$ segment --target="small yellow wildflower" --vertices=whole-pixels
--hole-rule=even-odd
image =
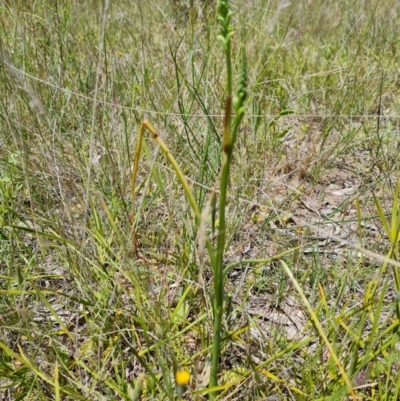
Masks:
[[[178,371],[176,374],[176,381],[178,385],[183,386],[187,385],[189,383],[190,379],[190,373],[187,371],[181,370],[183,371]]]

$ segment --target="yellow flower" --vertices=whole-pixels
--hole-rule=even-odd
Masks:
[[[190,379],[190,373],[187,371],[181,370],[183,371],[177,371],[176,376],[176,381],[178,385],[183,386],[187,385],[189,383]]]

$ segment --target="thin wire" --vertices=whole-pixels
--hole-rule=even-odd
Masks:
[[[290,117],[295,118],[340,118],[363,119],[374,119],[379,116],[376,114],[297,114],[293,113],[284,115],[277,113],[275,114],[246,114],[246,117],[269,118],[286,118]],[[101,104],[126,110],[135,111],[154,115],[167,116],[203,117],[223,118],[225,114],[209,114],[199,113],[189,114],[169,112],[165,112],[145,109],[126,106],[119,104],[120,103],[109,102],[97,99],[97,104]],[[89,96],[64,88],[41,79],[22,70],[3,60],[8,68],[28,78],[67,94],[86,100],[94,102],[96,100]],[[380,115],[379,118],[392,119],[400,118],[400,114],[391,114],[387,115]]]

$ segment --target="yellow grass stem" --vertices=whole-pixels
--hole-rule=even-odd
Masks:
[[[314,324],[319,334],[322,338],[325,344],[329,351],[332,358],[336,364],[339,370],[354,401],[358,399],[357,398],[350,380],[333,347],[325,333],[319,320],[311,306],[300,285],[294,276],[291,270],[283,260],[279,260],[282,266],[289,278],[292,282],[296,290],[300,296],[306,308],[309,313]]]
[[[191,190],[187,181],[176,160],[165,143],[148,120],[144,120],[141,124],[139,131],[139,136],[135,156],[134,164],[131,179],[131,210],[130,217],[133,224],[135,220],[135,209],[134,205],[135,197],[135,190],[137,174],[143,140],[143,136],[146,129],[149,131],[152,137],[158,144],[172,166],[182,186],[190,204],[194,212],[197,224],[199,224],[201,217],[201,213]],[[214,251],[208,238],[206,240],[206,246],[212,263],[214,259]],[[133,228],[133,239],[136,251],[136,233]]]

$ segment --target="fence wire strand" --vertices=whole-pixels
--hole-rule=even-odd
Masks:
[[[396,119],[400,118],[400,114],[390,114],[386,115],[377,113],[373,114],[309,114],[302,114],[290,113],[283,115],[278,113],[274,114],[252,114],[246,113],[247,118],[299,118],[337,118],[360,119],[374,119],[378,118],[391,119]],[[144,109],[137,107],[132,107],[113,102],[97,99],[97,103],[100,104],[125,110],[140,112],[145,114],[165,116],[176,116],[212,118],[223,118],[224,114],[186,113],[179,113]],[[89,101],[93,102],[95,99],[86,95],[60,86],[39,78],[20,69],[3,59],[4,64],[11,70],[25,77],[61,92]]]

